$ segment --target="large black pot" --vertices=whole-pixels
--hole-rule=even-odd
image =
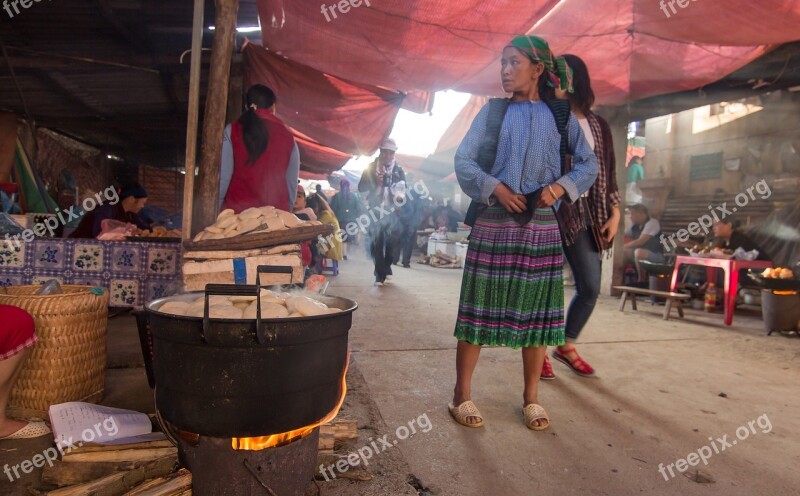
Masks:
[[[356,303],[351,300],[328,296],[315,297],[329,306],[341,309],[340,313],[313,317],[247,320],[194,318],[161,313],[157,310],[167,301],[195,299],[205,293],[193,293],[153,301],[146,305],[153,336],[156,405],[162,417],[181,430],[214,437],[253,437],[284,433],[319,421],[335,408],[341,396],[341,387],[348,354],[348,336]],[[213,287],[209,285],[205,294],[257,294],[256,286]]]

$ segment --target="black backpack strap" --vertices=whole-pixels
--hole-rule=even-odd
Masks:
[[[551,111],[556,122],[557,129],[561,137],[560,146],[560,151],[562,175],[566,173],[566,157],[568,154],[568,137],[567,126],[571,112],[570,105],[568,100],[552,99],[546,99],[545,102]]]
[[[490,173],[496,159],[500,131],[508,108],[509,103],[509,99],[494,98],[489,101],[489,112],[487,118],[486,130],[478,152],[477,163],[486,173]]]
[[[510,100],[506,99],[495,98],[489,101],[489,112],[487,118],[486,130],[481,142],[478,152],[477,162],[483,171],[490,173],[496,159],[499,137],[503,121],[507,111]],[[467,226],[473,226],[480,213],[481,204],[473,200],[469,206],[464,222]]]

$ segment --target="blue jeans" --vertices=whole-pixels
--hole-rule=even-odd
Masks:
[[[565,256],[572,270],[575,281],[576,293],[569,305],[566,319],[565,332],[567,341],[575,341],[588,321],[593,311],[600,292],[601,274],[601,255],[592,234],[591,229],[580,231],[574,243],[570,246],[563,245]]]

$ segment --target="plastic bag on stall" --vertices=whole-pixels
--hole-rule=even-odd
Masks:
[[[44,296],[48,295],[63,294],[63,290],[59,282],[55,279],[51,279],[40,288],[40,289],[36,291],[36,295],[40,295]]]
[[[24,231],[24,228],[13,219],[9,215],[4,213],[0,213],[0,237],[4,238],[7,233],[10,236],[14,236],[20,234]]]
[[[756,260],[759,254],[759,251],[754,249],[748,252],[743,249],[742,247],[738,247],[734,252],[733,256],[735,260],[752,261]]]
[[[96,239],[103,241],[125,241],[128,236],[133,236],[139,232],[139,228],[132,224],[119,221],[112,219],[106,219],[101,222],[101,232]]]

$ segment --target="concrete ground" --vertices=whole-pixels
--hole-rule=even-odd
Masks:
[[[531,432],[522,424],[522,370],[520,352],[499,348],[484,349],[474,378],[473,399],[487,420],[484,429],[468,429],[454,423],[447,411],[455,378],[455,340],[452,336],[462,271],[412,264],[412,269],[397,268],[389,286],[373,288],[370,263],[357,256],[340,264],[341,272],[327,292],[359,302],[351,334],[353,362],[348,380],[351,387],[343,415],[359,420],[361,438],[348,446],[353,451],[384,435],[393,447],[375,456],[369,467],[372,481],[319,481],[322,495],[434,494],[457,495],[587,494],[596,495],[791,495],[798,494],[800,450],[800,370],[800,339],[777,334],[766,338],[758,311],[738,310],[732,327],[723,326],[722,315],[688,310],[686,319],[660,320],[661,307],[641,303],[638,311],[618,312],[618,299],[602,297],[580,343],[581,355],[598,370],[596,379],[581,378],[554,361],[557,380],[541,384],[540,401],[552,417],[552,426],[545,432]],[[109,322],[109,367],[104,404],[148,412],[153,410],[152,393],[147,387],[133,318],[120,315]],[[48,444],[37,442],[0,443],[0,466],[27,458]],[[0,476],[1,494],[24,494],[39,481],[35,473],[13,484]],[[684,468],[682,458],[694,463],[696,452],[706,456],[707,465]]]

